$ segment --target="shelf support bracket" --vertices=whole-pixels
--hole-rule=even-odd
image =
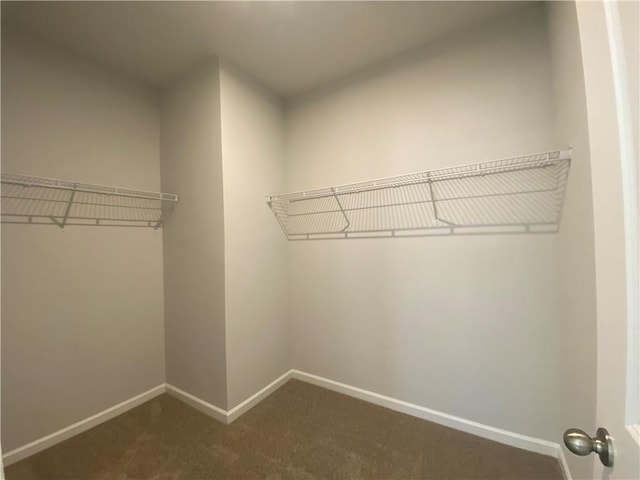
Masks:
[[[333,188],[333,195],[341,212],[344,217],[347,224],[341,231],[341,232],[345,232],[351,225],[351,224],[347,215],[342,205],[337,196],[335,188]]]
[[[433,210],[434,217],[436,221],[444,223],[451,226],[455,226],[455,224],[439,217],[437,205],[437,201],[433,190],[432,181],[430,177],[430,173],[427,173],[427,181],[429,186],[429,190],[432,202]]]
[[[171,210],[163,210],[161,215],[160,217],[154,226],[153,225],[154,230],[161,228],[164,222],[165,218],[169,215],[170,211]]]
[[[427,178],[429,189],[430,194],[432,202],[433,213],[436,220],[440,220],[438,216],[437,202],[435,196],[433,189],[431,177],[430,179],[430,173],[427,173]]]
[[[62,222],[60,223],[56,222],[62,229],[65,226],[72,206],[76,191],[72,189],[71,193],[68,204],[67,204]]]

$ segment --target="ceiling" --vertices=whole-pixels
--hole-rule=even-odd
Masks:
[[[293,96],[416,48],[442,36],[525,6],[522,2],[305,2],[299,1],[219,2],[8,2],[2,1],[2,26],[25,30],[43,39],[120,70],[157,88],[213,55],[225,57],[255,77],[278,94],[286,97]]]

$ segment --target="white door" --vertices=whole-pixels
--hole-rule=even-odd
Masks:
[[[638,207],[640,203],[638,188],[638,49],[638,1],[620,2],[576,2],[584,67],[592,168],[597,300],[597,426],[606,428],[614,439],[615,455],[613,468],[605,468],[594,455],[594,477],[621,480],[640,479],[640,394],[640,306],[639,302]]]

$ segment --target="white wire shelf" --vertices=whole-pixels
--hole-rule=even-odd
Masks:
[[[1,173],[1,219],[2,223],[25,224],[43,224],[56,225],[62,228],[66,226],[116,226],[160,228],[171,213],[178,199],[177,195],[142,191],[41,177]]]
[[[267,202],[288,239],[295,240],[404,237],[409,236],[508,233],[549,233],[558,231],[570,165],[571,150],[558,150],[548,152],[398,176],[363,182],[299,192],[267,196]]]

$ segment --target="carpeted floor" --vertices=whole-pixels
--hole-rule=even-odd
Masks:
[[[230,425],[224,425],[167,395],[163,395],[99,426],[7,468],[7,479],[264,479],[532,479],[554,480],[563,478],[558,462],[554,459],[496,443],[427,422],[301,382],[293,380]]]

